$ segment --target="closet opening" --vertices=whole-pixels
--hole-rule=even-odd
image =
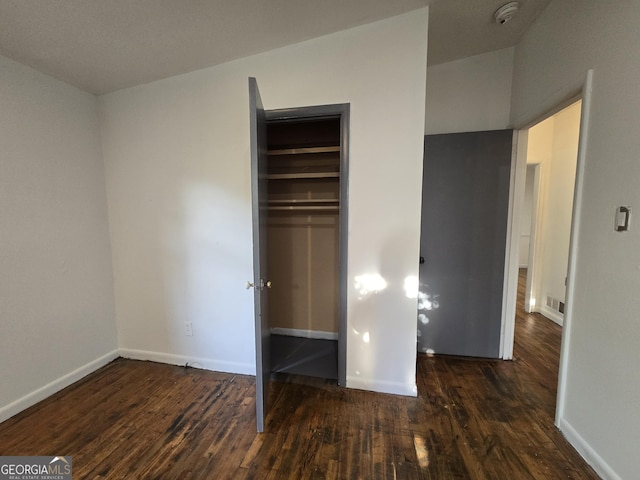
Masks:
[[[307,107],[283,111],[267,111],[267,170],[268,188],[267,253],[269,276],[273,286],[270,290],[268,310],[270,338],[270,361],[272,373],[303,375],[333,380],[342,385],[346,376],[345,360],[344,329],[346,306],[346,239],[343,234],[346,230],[346,186],[343,182],[346,175],[346,143],[345,114],[303,116],[315,108],[321,109],[327,107]]]

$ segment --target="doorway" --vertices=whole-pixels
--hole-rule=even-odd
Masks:
[[[341,120],[339,116],[307,117],[309,110],[305,109],[283,119],[277,111],[267,112],[267,155],[268,200],[267,255],[270,277],[274,286],[270,293],[268,312],[271,343],[271,372],[318,377],[338,381],[340,297],[340,186],[343,175],[341,168]]]
[[[269,399],[269,383],[273,373],[272,360],[276,361],[276,369],[293,373],[329,375],[343,387],[346,383],[346,322],[347,276],[349,104],[339,104],[265,111],[256,79],[248,78],[249,100],[254,282],[247,282],[247,288],[254,288],[255,343],[256,353],[256,415],[258,432],[264,431]],[[271,280],[270,263],[274,263],[277,282]],[[281,338],[272,345],[272,327]],[[330,342],[317,342],[310,348],[310,340],[326,340]],[[270,312],[277,316],[274,325],[270,320]],[[326,316],[320,324],[313,318]],[[275,306],[268,307],[274,294]],[[307,348],[314,353],[304,355]],[[322,335],[330,338],[311,338]],[[274,244],[269,248],[268,239]]]
[[[559,325],[563,325],[566,301],[566,283],[573,208],[582,102],[578,101],[531,127],[528,133],[527,160],[527,173],[525,195],[521,227],[525,226],[527,215],[526,206],[530,205],[530,240],[526,254],[527,262],[527,280],[524,303],[526,312],[538,312]]]
[[[569,350],[573,318],[573,303],[575,295],[575,280],[580,229],[579,227],[582,208],[582,195],[584,180],[585,161],[590,121],[593,85],[593,70],[588,70],[580,89],[556,99],[555,103],[556,107],[551,107],[545,112],[530,112],[529,116],[522,118],[517,134],[516,161],[511,177],[509,225],[506,272],[504,288],[502,350],[501,357],[506,360],[513,358],[513,353],[518,277],[518,248],[519,222],[524,194],[528,138],[529,128],[581,99],[581,104],[577,156],[573,197],[568,259],[566,266],[566,281],[562,338],[558,376],[558,384],[555,423],[558,427],[563,419],[567,379],[566,368],[570,354]]]

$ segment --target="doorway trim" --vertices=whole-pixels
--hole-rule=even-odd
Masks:
[[[535,264],[536,255],[541,251],[538,215],[542,208],[540,192],[541,173],[542,165],[538,163],[526,165],[526,172],[531,166],[533,171],[533,180],[532,203],[530,229],[530,237],[529,250],[527,253],[527,275],[524,299],[524,308],[527,313],[532,313],[533,311],[531,303],[534,287],[538,279],[538,270]]]
[[[515,300],[518,275],[518,243],[516,235],[519,235],[519,215],[512,215],[513,211],[519,214],[524,197],[526,166],[526,152],[528,141],[528,129],[534,125],[551,116],[580,99],[582,100],[576,173],[568,260],[564,321],[561,344],[556,407],[555,425],[562,430],[564,422],[564,414],[568,364],[575,292],[575,278],[583,199],[584,175],[592,104],[593,70],[588,70],[582,82],[575,87],[562,91],[550,101],[550,106],[541,111],[534,112],[525,118],[516,121],[517,137],[517,155],[515,168],[512,169],[508,239],[505,267],[505,281],[503,293],[503,336],[501,348],[503,359],[512,359],[515,323]]]
[[[295,121],[305,119],[340,118],[340,173],[339,230],[339,284],[338,307],[338,385],[346,387],[347,329],[347,303],[348,281],[347,271],[348,251],[348,235],[349,151],[350,103],[313,106],[298,107],[270,110],[265,111],[267,122],[280,121],[278,122]]]

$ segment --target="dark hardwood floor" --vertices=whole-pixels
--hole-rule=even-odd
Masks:
[[[561,328],[539,315],[527,315],[519,308],[516,324],[515,361],[508,362],[419,355],[418,360],[418,398],[410,398],[343,389],[319,379],[284,375],[272,382],[271,407],[264,434],[255,434],[254,377],[250,377],[120,359],[0,425],[0,455],[73,455],[74,479],[409,479],[594,479],[598,478],[553,426]]]

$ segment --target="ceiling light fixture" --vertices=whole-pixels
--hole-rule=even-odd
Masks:
[[[519,2],[515,1],[514,2],[510,2],[502,6],[495,12],[494,16],[496,23],[502,25],[508,22],[515,14],[519,8]]]

